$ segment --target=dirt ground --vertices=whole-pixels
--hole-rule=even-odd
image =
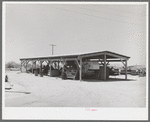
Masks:
[[[18,71],[7,71],[6,73],[8,76],[10,83],[5,83],[5,107],[145,107],[146,105],[146,77],[133,76],[129,75],[128,76],[128,81],[124,80],[125,75],[116,76],[110,78],[109,81],[103,81],[90,79],[84,80],[81,82],[77,80],[63,80],[60,78],[46,76],[40,77],[41,76],[36,76],[33,74],[21,73]],[[12,87],[11,89],[9,88]]]

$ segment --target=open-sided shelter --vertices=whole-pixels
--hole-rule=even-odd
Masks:
[[[42,69],[42,63],[45,61],[49,66],[50,64],[50,69],[51,71],[51,66],[53,62],[58,62],[58,65],[60,61],[63,64],[65,64],[66,61],[73,60],[77,61],[77,63],[79,67],[79,78],[81,82],[82,80],[82,62],[89,60],[93,60],[92,59],[96,60],[101,63],[104,67],[104,81],[106,81],[106,68],[109,62],[122,62],[125,68],[125,79],[127,79],[127,62],[130,57],[123,55],[108,51],[103,51],[101,52],[86,53],[82,54],[62,55],[54,55],[43,57],[38,57],[26,58],[22,58],[20,59],[21,63],[21,72],[22,70],[22,66],[25,65],[26,67],[26,72],[27,70],[27,64],[30,62],[32,62],[32,69],[33,71],[33,66],[34,64],[36,68],[36,63],[37,61],[40,62],[40,67],[41,65],[40,69]]]

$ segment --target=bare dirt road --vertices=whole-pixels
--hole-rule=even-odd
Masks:
[[[85,80],[81,82],[80,81],[70,80],[63,80],[60,78],[51,77],[47,76],[39,77],[41,76],[34,76],[34,74],[21,73],[18,71],[9,71],[5,73],[9,76],[9,80],[13,85],[12,89],[9,89],[10,85],[9,83],[5,83],[5,107],[145,107],[146,105],[146,79],[145,77],[133,76],[129,75],[128,78],[130,80],[124,81],[126,80],[120,79],[118,80],[117,78],[125,78],[122,75],[118,76],[114,79],[110,79],[109,81],[103,82],[105,81],[91,80]]]

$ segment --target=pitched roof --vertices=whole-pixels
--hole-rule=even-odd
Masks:
[[[21,60],[25,60],[40,59],[53,59],[68,58],[76,58],[80,57],[85,58],[97,59],[104,56],[105,53],[107,57],[107,59],[112,58],[118,58],[129,59],[130,57],[116,53],[109,51],[103,51],[101,52],[97,52],[85,53],[71,54],[67,54],[63,55],[65,54],[60,55],[56,55],[46,56],[30,57],[26,58],[28,57],[19,59]]]

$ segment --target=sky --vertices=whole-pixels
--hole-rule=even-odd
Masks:
[[[67,54],[84,53],[89,52],[110,51],[124,55],[129,56],[130,58],[127,65],[146,65],[146,28],[146,4],[81,4],[75,4],[77,3],[69,4],[62,4],[58,2],[53,4],[49,3],[44,4],[36,2],[34,4],[26,3],[17,3],[7,2],[5,9],[5,23],[3,26],[5,29],[4,36],[5,34],[5,40],[3,40],[5,43],[5,62],[14,61],[20,64],[20,58],[26,57],[47,56],[52,55],[52,47],[49,45],[52,44],[56,45],[54,48],[54,55]]]

